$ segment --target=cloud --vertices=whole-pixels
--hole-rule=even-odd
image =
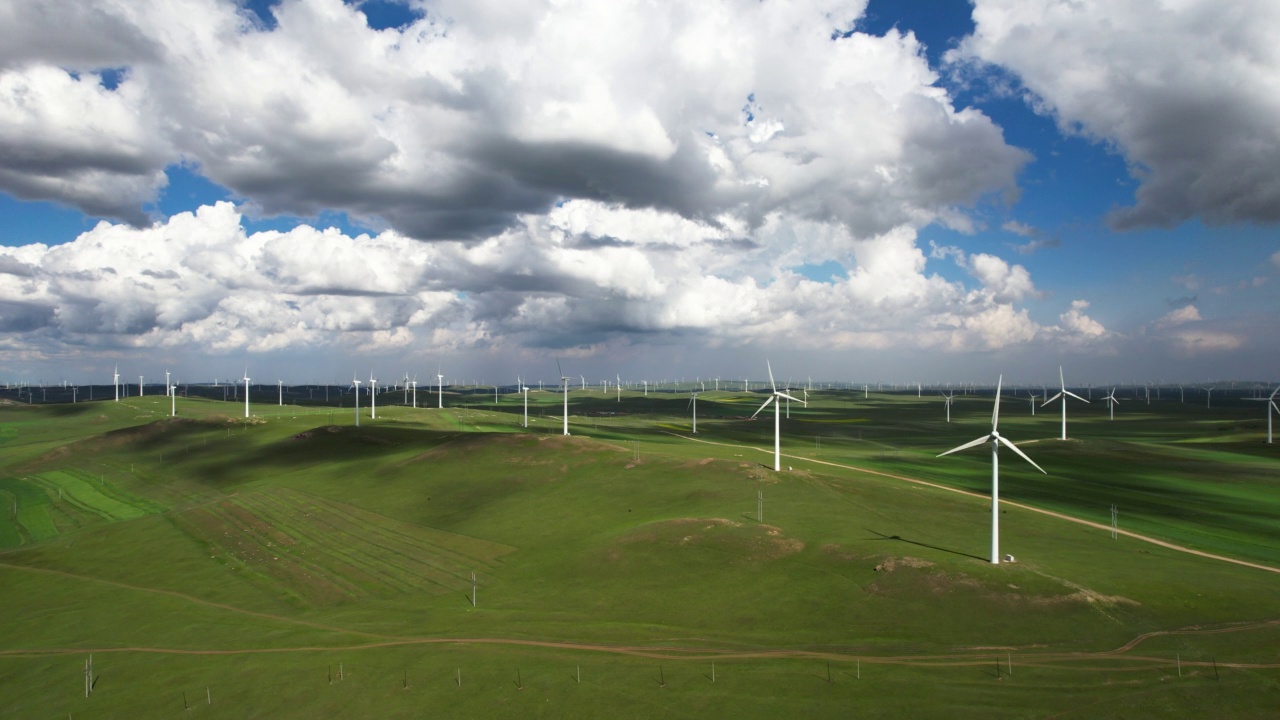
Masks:
[[[162,191],[165,167],[184,162],[267,214],[314,215],[329,208],[418,239],[479,241],[502,233],[570,198],[665,212],[712,225],[760,226],[773,214],[845,226],[858,238],[939,221],[964,226],[963,208],[993,194],[1016,195],[1015,176],[1030,156],[1006,144],[999,128],[977,109],[956,109],[911,34],[832,36],[862,15],[864,3],[739,3],[723,0],[681,5],[632,2],[437,2],[417,21],[398,29],[372,30],[356,5],[338,0],[300,0],[272,5],[275,23],[268,29],[228,1],[97,0],[91,3],[22,4],[0,23],[0,189],[23,198],[48,199],[144,227],[142,208]],[[118,87],[99,81],[103,69],[122,69]]]
[[[1036,292],[1026,269],[985,254],[964,258],[978,282],[973,287],[930,272],[914,231],[905,227],[868,239],[853,239],[845,226],[772,216],[744,237],[741,229],[691,220],[666,212],[578,200],[564,203],[549,214],[523,216],[520,225],[481,241],[421,243],[394,231],[355,237],[303,225],[286,232],[245,232],[239,210],[224,201],[141,229],[104,222],[66,245],[0,248],[0,294],[0,326],[30,341],[22,347],[56,355],[77,348],[125,351],[159,349],[202,354],[337,351],[431,353],[462,350],[518,355],[541,347],[599,353],[628,346],[632,337],[727,346],[780,343],[799,348],[884,348],[970,352],[1022,345],[1038,338],[1070,346],[1107,335],[1100,325],[1082,314],[1087,304],[1078,300],[1058,325],[1038,325],[1018,302]],[[843,274],[818,283],[788,269],[839,246],[848,249]],[[726,242],[740,251],[724,253]]]
[[[1034,297],[1038,295],[1028,271],[1021,265],[1011,265],[996,256],[977,252],[968,258],[968,266],[971,273],[982,282],[983,286],[992,292],[996,300],[1002,302],[1016,302],[1030,296]]]
[[[1031,237],[1039,233],[1034,227],[1014,220],[1011,220],[1004,223],[1001,227],[1007,231],[1025,237]]]
[[[1060,316],[1061,328],[1080,339],[1096,340],[1107,336],[1108,332],[1103,325],[1085,314],[1085,310],[1090,306],[1086,300],[1073,300],[1070,309]]]
[[[973,62],[1007,69],[1020,80],[1036,110],[1052,116],[1064,132],[1081,134],[1122,152],[1139,184],[1135,205],[1114,211],[1109,221],[1118,229],[1173,225],[1195,217],[1211,224],[1280,221],[1280,114],[1280,49],[1273,39],[1280,31],[1280,6],[1268,0],[1246,0],[1225,6],[1212,0],[1131,3],[1071,2],[1057,0],[975,0],[973,15],[977,30],[948,56],[967,70],[988,73]]]
[[[1186,305],[1186,306],[1168,313],[1155,322],[1156,327],[1172,327],[1192,322],[1197,322],[1202,319],[1197,308],[1193,305]]]

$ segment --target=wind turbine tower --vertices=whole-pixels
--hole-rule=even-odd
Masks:
[[[245,416],[246,418],[250,417],[250,379],[247,375],[247,370],[243,378],[245,385],[246,392],[245,403]]]
[[[1060,392],[1043,403],[1043,407],[1061,398],[1062,402],[1062,423],[1061,440],[1067,440],[1067,423],[1066,404],[1068,395],[1084,402],[1088,403],[1088,400],[1066,390],[1064,377],[1062,368],[1060,365]]]
[[[1002,443],[1044,474],[1048,474],[1012,443],[998,433],[998,420],[1002,375],[998,381],[992,420],[992,431],[987,435],[936,456],[940,457],[980,445],[990,441],[992,446],[992,484],[991,503],[992,515],[991,544],[991,564],[1000,564],[999,545],[999,508],[998,504],[999,494],[998,490],[999,476],[998,451]]]
[[[564,376],[557,359],[557,365],[561,375],[561,382],[563,393],[563,435],[567,436],[570,435],[568,427],[568,390],[569,392],[568,382],[573,378]]]
[[[437,376],[438,380],[438,409],[443,409],[442,399],[443,375],[439,371],[439,367]]]
[[[120,398],[119,387],[119,379],[118,366],[116,366],[113,375],[113,386],[115,394],[115,401],[118,402]]]
[[[359,397],[359,389],[361,382],[353,376],[353,380],[352,383],[354,388],[355,406],[355,426],[359,428],[359,407],[358,403]]]
[[[753,415],[752,420],[772,402],[775,409],[775,463],[774,468],[775,472],[780,472],[780,435],[781,405],[782,399],[791,400],[807,405],[804,401],[793,398],[784,392],[778,391],[771,370],[771,366],[767,360],[767,365],[772,393]]]

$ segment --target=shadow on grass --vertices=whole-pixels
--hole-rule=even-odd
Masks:
[[[880,539],[898,541],[918,546],[932,549],[981,561],[985,561],[984,558],[960,551],[907,539],[897,535],[890,536],[873,530],[867,529],[867,531],[875,535]]]

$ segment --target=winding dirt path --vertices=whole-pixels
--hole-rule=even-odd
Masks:
[[[990,495],[977,493],[927,481],[859,467],[788,454],[781,454],[786,458],[868,474],[925,486],[989,501]],[[1280,568],[1231,557],[1219,555],[1191,548],[1118,528],[1117,533],[1138,540],[1176,551],[1220,561],[1280,574]],[[1110,532],[1111,526],[1018,502],[1002,499],[1000,504],[1011,506],[1078,524]],[[755,451],[772,455],[772,451],[751,446],[723,443],[695,438],[664,430],[666,434],[689,441],[718,446]]]

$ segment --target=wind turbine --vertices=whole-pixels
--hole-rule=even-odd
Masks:
[[[166,370],[165,372],[166,376],[166,395],[170,394],[172,389],[170,383],[170,371]]]
[[[140,382],[139,383],[139,397],[144,395],[143,385],[143,381],[144,377],[140,375],[139,378]]]
[[[1273,408],[1277,413],[1280,413],[1280,405],[1276,405],[1276,400],[1277,394],[1280,394],[1280,385],[1268,398],[1250,398],[1250,400],[1257,401],[1266,402],[1267,404],[1265,409],[1267,414],[1267,444],[1272,444],[1272,412]]]
[[[176,417],[176,391],[177,385],[175,384],[166,388],[171,398],[171,417]]]
[[[1114,407],[1119,401],[1119,399],[1115,397],[1115,388],[1113,387],[1108,395],[1103,399],[1108,403],[1109,409],[1109,420],[1114,420]]]
[[[955,396],[954,391],[949,395],[943,394],[944,399],[946,408],[946,422],[950,423],[950,409]]]
[[[371,419],[376,419],[376,381],[371,371],[370,378],[371,410]]]
[[[1001,443],[1012,450],[1041,472],[1048,474],[1012,443],[998,433],[998,418],[1002,379],[1001,375],[998,381],[992,420],[992,429],[989,434],[940,454],[939,457],[977,446],[991,440],[992,452],[992,487],[991,498],[992,518],[991,541],[991,564],[1000,564],[999,545],[999,520],[998,493],[999,475],[998,452]]]
[[[563,435],[567,436],[570,435],[568,428],[568,381],[573,378],[564,375],[557,358],[557,368],[561,375],[561,381],[563,392]]]
[[[648,382],[649,381],[646,380],[642,381],[644,385],[644,396],[647,397],[647,392]]]
[[[1031,408],[1031,413],[1033,417],[1035,416],[1036,404],[1036,400],[1045,396],[1043,395],[1036,395],[1033,391],[1029,391],[1030,404]]]
[[[438,366],[438,372],[437,376],[438,380],[438,410],[443,408],[442,400],[443,374],[440,373],[440,369]]]
[[[355,403],[355,423],[356,427],[359,427],[359,408],[358,404],[359,396],[359,387],[361,383],[353,374],[353,380]]]
[[[524,416],[523,425],[526,429],[528,426],[528,398],[529,388],[523,384],[522,380],[518,376],[518,386],[523,394],[524,402]]]
[[[616,381],[617,397],[617,402],[620,403],[621,399],[621,389],[620,374],[617,374],[616,378],[617,382]]]
[[[752,420],[773,401],[775,409],[775,472],[780,472],[780,441],[781,399],[794,400],[808,406],[805,402],[794,398],[784,392],[778,391],[771,370],[771,366],[767,360],[767,365],[772,393],[752,416]]]
[[[696,424],[697,418],[696,403],[698,392],[691,392],[691,398],[690,405],[692,408],[692,434],[697,434]]]
[[[115,401],[118,402],[120,398],[119,387],[119,381],[118,364],[113,373],[113,385],[115,393]]]
[[[277,380],[278,388],[278,406],[282,406],[283,394],[282,390],[283,386],[283,380]]]
[[[415,373],[414,379],[406,382],[407,386],[411,387],[412,391],[412,406],[415,410],[417,408],[416,401],[416,388],[417,382]]]
[[[1067,396],[1073,397],[1087,403],[1089,401],[1067,390],[1066,389],[1062,368],[1060,365],[1060,392],[1051,398],[1044,402],[1042,406],[1046,406],[1051,403],[1060,398],[1062,399],[1062,431],[1061,440],[1067,440],[1066,400]]]
[[[250,417],[250,409],[249,405],[250,399],[250,379],[247,375],[247,368],[243,378],[246,390],[245,405],[245,416],[246,418]]]

